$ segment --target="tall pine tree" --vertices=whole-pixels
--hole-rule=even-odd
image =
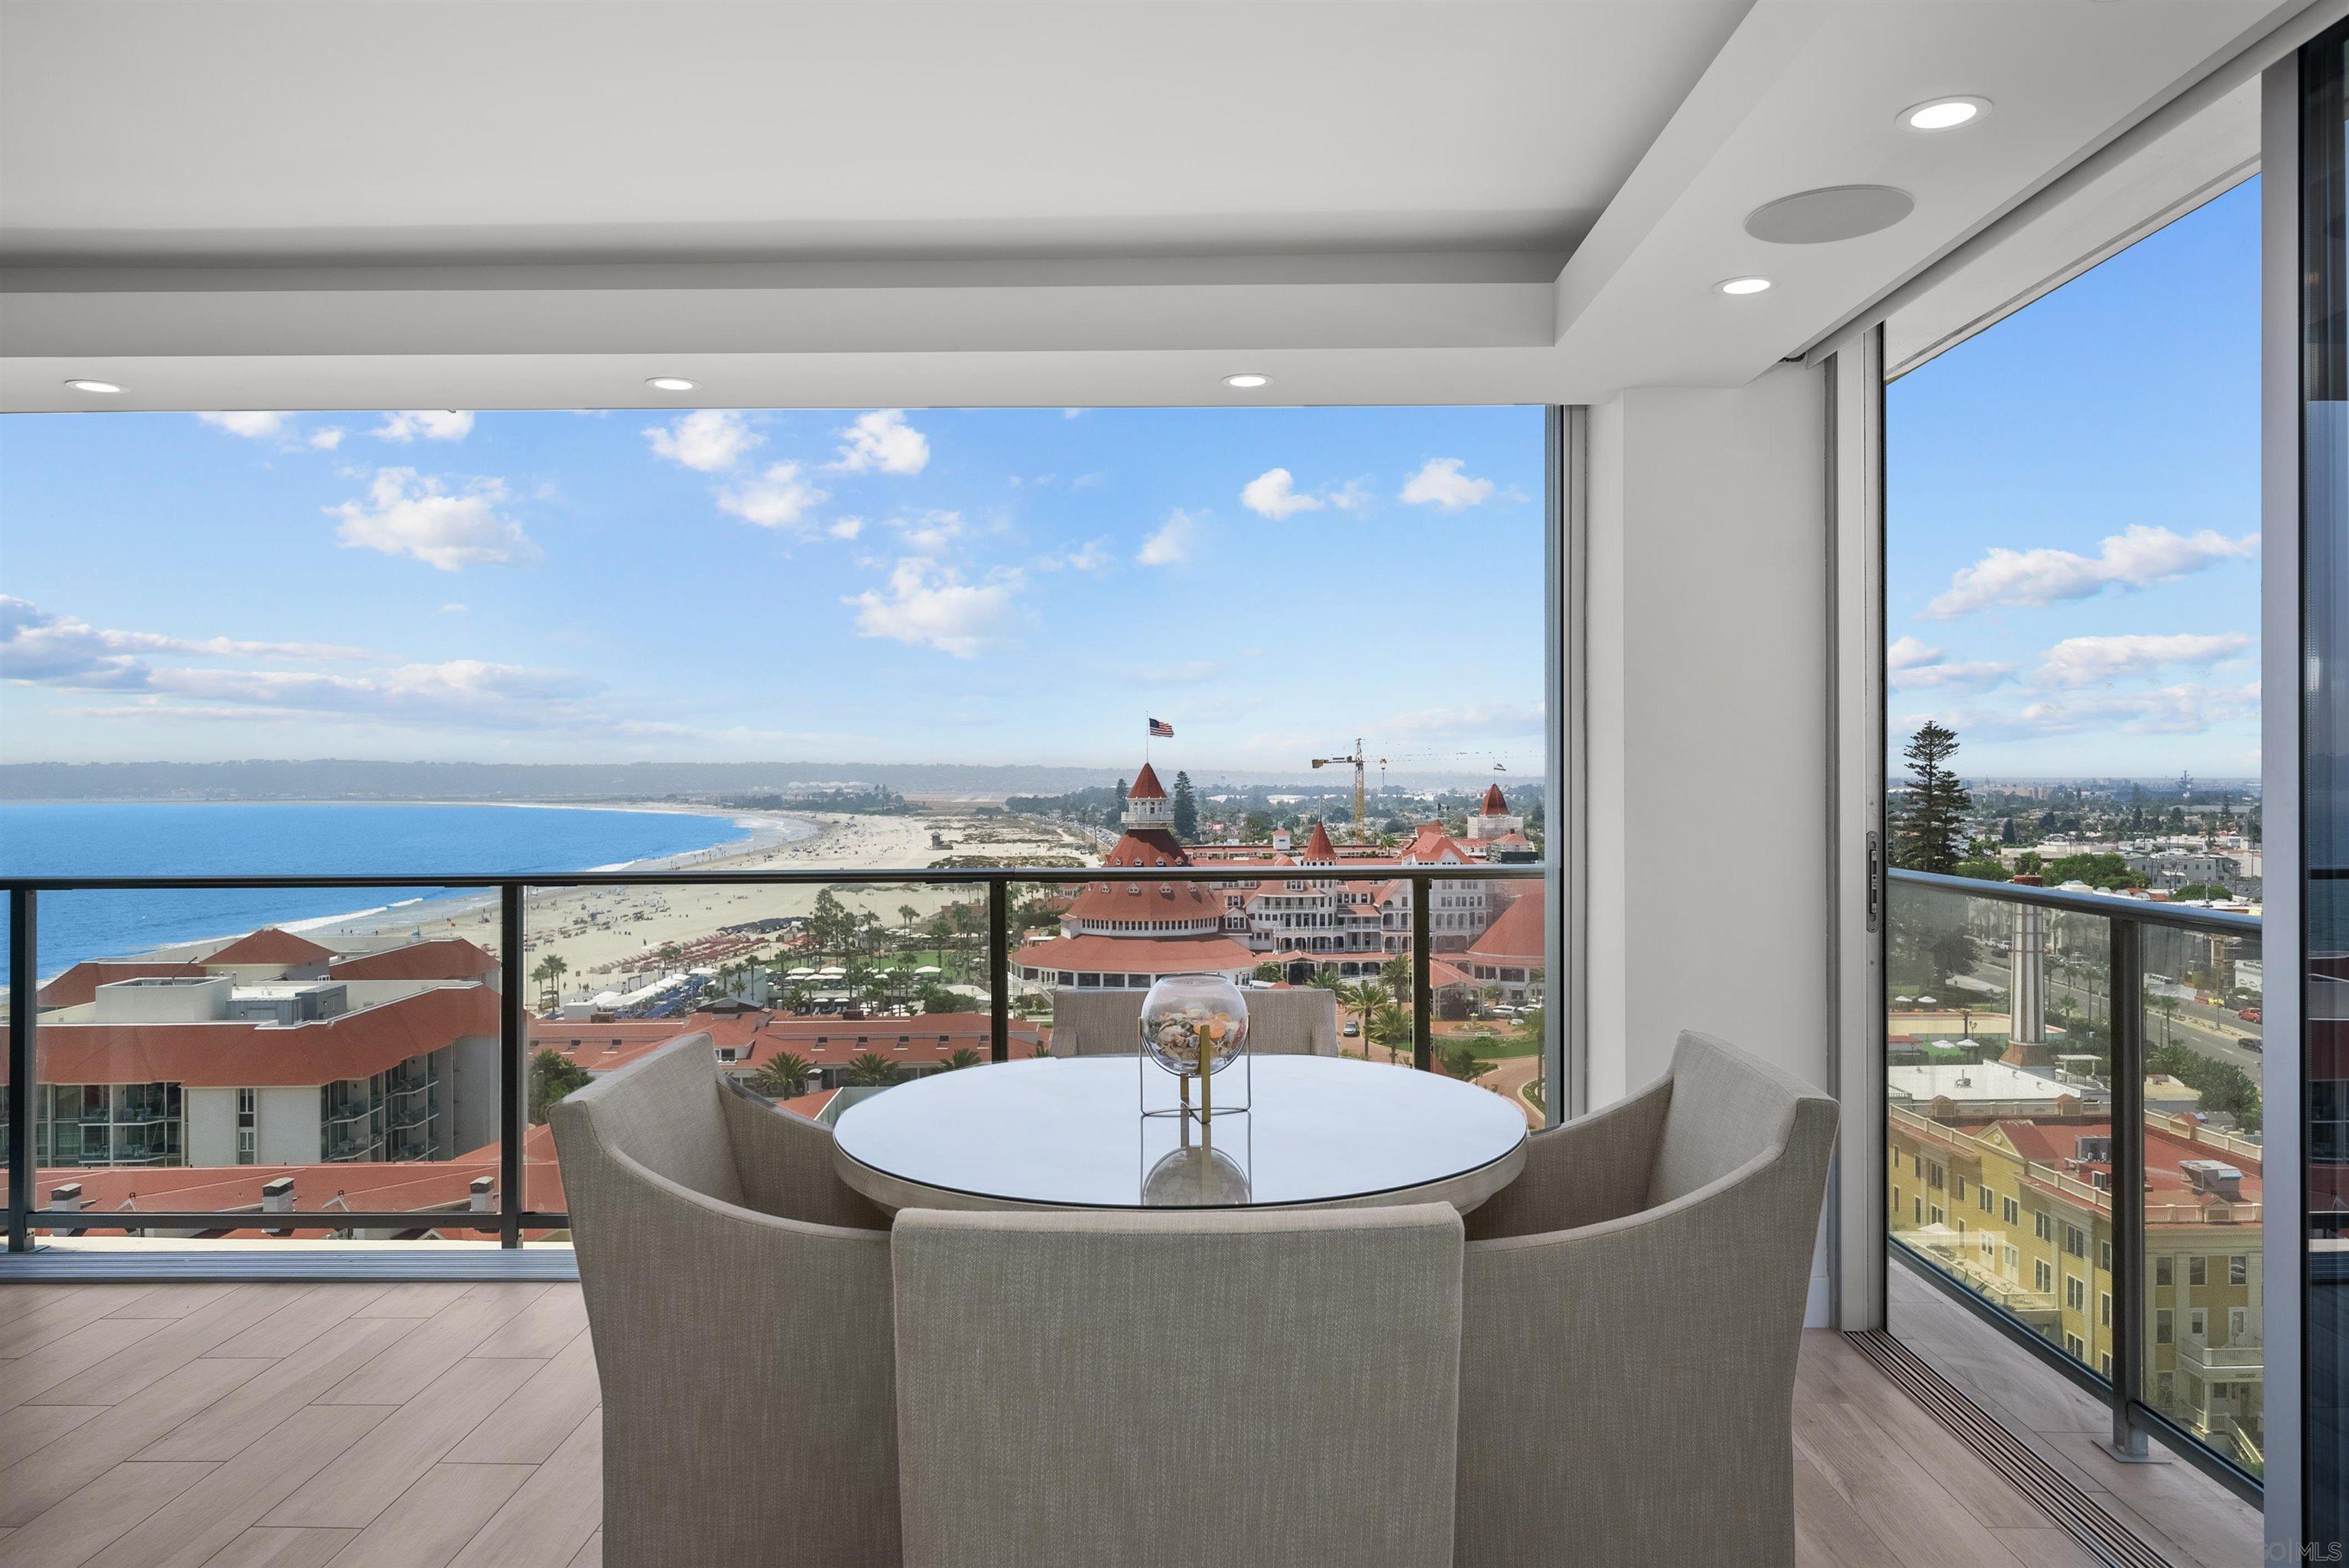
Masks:
[[[1902,805],[1894,827],[1893,861],[1897,866],[1933,872],[1952,873],[1967,850],[1966,819],[1971,805],[1970,794],[1948,765],[1960,746],[1954,731],[1930,720],[1912,736],[1903,754],[1909,765],[1912,789]]]
[[[1196,842],[1198,835],[1198,811],[1195,792],[1186,771],[1177,771],[1173,791],[1173,827],[1175,837],[1185,842]]]

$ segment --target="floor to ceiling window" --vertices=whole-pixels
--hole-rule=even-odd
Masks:
[[[1552,1114],[1546,902],[1550,416],[1542,407],[271,412],[16,415],[0,423],[6,597],[0,599],[0,874],[57,878],[338,875],[367,885],[44,891],[35,924],[31,1208],[117,1233],[392,1236],[487,1225],[551,1235],[564,1209],[545,1107],[688,1027],[709,1031],[722,1068],[795,1110],[987,1057],[996,1034],[987,888],[940,879],[976,867],[1077,869],[1107,862],[1128,835],[1226,875],[1162,910],[1136,886],[1019,884],[1004,924],[1009,1055],[1046,1048],[1061,993],[1138,987],[1189,969],[1319,991],[1333,1048],[1465,1077],[1541,1121]],[[616,869],[742,872],[742,884],[532,888],[517,903],[433,875],[554,874]],[[823,878],[879,868],[936,873],[922,883]],[[1417,914],[1428,933],[1425,995],[1412,968]],[[1453,866],[1521,866],[1507,879],[1433,874]],[[1402,860],[1430,879],[1348,873]]]
[[[2071,1385],[2118,1416],[2112,1439],[2125,1449],[2158,1436],[2249,1494],[2264,1468],[2262,965],[2258,926],[2265,871],[2260,752],[2260,199],[2256,179],[2229,191],[1903,376],[1886,389],[1886,828],[1892,873],[1886,938],[1886,1185],[1893,1329],[1951,1351],[1944,1372],[2019,1425],[2047,1427],[2049,1401],[2021,1384]],[[1994,1377],[1953,1341],[1976,1326],[2036,1351]]]

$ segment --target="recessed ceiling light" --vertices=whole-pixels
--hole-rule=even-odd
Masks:
[[[682,392],[695,390],[696,383],[688,379],[678,377],[663,376],[648,378],[647,384],[656,389],[667,392]]]
[[[1716,292],[1729,295],[1747,295],[1762,293],[1773,286],[1770,279],[1757,276],[1742,276],[1725,280],[1714,285]]]
[[[1268,376],[1257,373],[1240,373],[1223,377],[1225,386],[1238,389],[1253,389],[1268,386],[1271,378]]]
[[[69,379],[65,384],[70,388],[80,392],[98,394],[120,394],[124,389],[119,385],[102,380],[88,379]]]
[[[1976,119],[1991,107],[1988,99],[1969,96],[1959,96],[1931,100],[1903,110],[1899,118],[1902,124],[1920,131],[1936,131],[1957,128]]]

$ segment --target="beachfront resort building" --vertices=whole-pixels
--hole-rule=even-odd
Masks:
[[[1433,822],[1422,824],[1398,851],[1366,844],[1337,845],[1318,820],[1300,848],[1284,832],[1265,844],[1187,846],[1174,835],[1172,802],[1147,762],[1128,789],[1122,835],[1103,858],[1103,867],[1262,867],[1266,876],[1239,883],[1105,882],[1081,885],[1062,913],[1061,934],[1020,947],[1009,958],[1014,980],[1040,987],[1122,988],[1146,986],[1166,973],[1212,973],[1239,979],[1271,963],[1293,984],[1326,973],[1347,978],[1375,975],[1387,960],[1410,950],[1413,886],[1408,878],[1350,871],[1350,867],[1467,865],[1533,851],[1497,785],[1489,788],[1464,841]],[[1464,955],[1499,923],[1512,904],[1531,896],[1533,946],[1521,954],[1521,931],[1501,933],[1509,952],[1490,951],[1485,966],[1514,1002],[1538,989],[1541,965],[1539,884],[1438,878],[1429,882],[1431,953]],[[1440,988],[1468,988],[1473,970],[1456,962],[1434,976]]]
[[[39,1081],[34,1096],[36,1165],[46,1168],[299,1166],[445,1160],[497,1140],[499,993],[497,960],[474,944],[451,938],[345,954],[284,930],[264,929],[188,960],[79,963],[39,989]]]

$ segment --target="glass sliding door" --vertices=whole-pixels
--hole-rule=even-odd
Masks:
[[[2302,1024],[2305,1247],[2304,1344],[2305,1541],[2309,1561],[2335,1561],[2349,1530],[2349,1433],[2348,1295],[2343,1288],[2349,1252],[2349,797],[2344,793],[2344,764],[2349,758],[2349,685],[2336,676],[2335,655],[2349,651],[2344,618],[2349,612],[2349,264],[2344,224],[2349,218],[2349,148],[2344,148],[2344,78],[2349,32],[2338,26],[2301,51],[2301,573],[2302,925],[2303,961],[2299,990]]]

